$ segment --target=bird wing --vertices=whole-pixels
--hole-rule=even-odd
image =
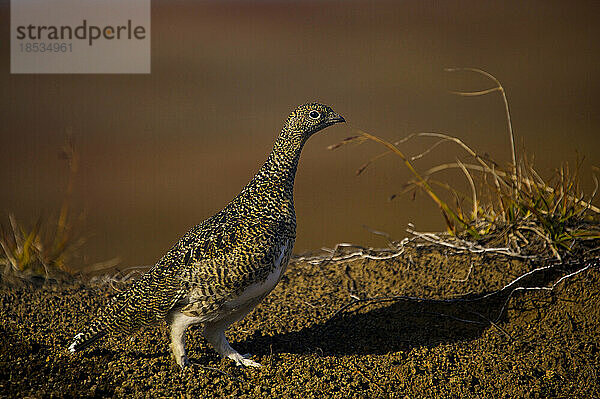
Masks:
[[[230,300],[237,297],[248,287],[258,281],[264,281],[273,269],[277,255],[276,246],[271,243],[262,250],[248,251],[240,248],[226,253],[216,258],[206,258],[195,262],[185,269],[180,278],[189,292],[181,302],[181,311],[186,315],[210,319],[214,315],[218,314],[220,309]]]

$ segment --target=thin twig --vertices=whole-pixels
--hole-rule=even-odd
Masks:
[[[472,310],[471,312],[477,315],[488,322],[491,325],[506,336],[512,341],[515,339],[504,329],[496,323],[488,318],[486,317],[482,314],[476,311]]]
[[[504,312],[509,301],[512,297],[517,291],[553,291],[555,288],[557,286],[564,281],[581,273],[589,269],[595,265],[589,264],[584,267],[573,272],[563,276],[549,287],[518,287],[511,291],[509,295],[506,299],[495,321],[498,322]],[[528,275],[537,270],[526,273],[526,275],[520,276],[517,280],[521,279],[527,275]],[[505,286],[501,291],[507,288]],[[542,270],[545,268],[541,268],[538,270]]]
[[[473,268],[473,264],[471,261],[470,267],[466,276],[462,279],[449,279],[450,281],[455,282],[466,282],[469,278],[472,272]]]
[[[521,259],[534,259],[536,256],[529,256],[520,254],[513,251],[507,247],[483,247],[472,242],[467,241],[454,238],[455,244],[441,239],[435,233],[420,233],[408,228],[407,232],[432,243],[461,251],[468,251],[474,253],[497,253]]]

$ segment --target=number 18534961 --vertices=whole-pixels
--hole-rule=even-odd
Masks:
[[[20,43],[20,51],[28,53],[63,53],[72,52],[72,43],[51,42],[47,43],[43,42],[30,42],[26,43]]]

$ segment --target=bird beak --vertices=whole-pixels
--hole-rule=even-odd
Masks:
[[[334,112],[334,113],[330,115],[329,120],[332,124],[335,123],[342,123],[346,122],[344,118],[340,115]]]

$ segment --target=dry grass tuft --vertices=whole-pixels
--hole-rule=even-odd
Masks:
[[[59,155],[68,162],[69,170],[69,177],[65,194],[58,217],[56,221],[40,217],[32,227],[28,228],[18,222],[14,215],[10,214],[8,218],[8,226],[0,225],[0,264],[3,268],[2,273],[6,275],[15,275],[21,277],[40,277],[47,278],[66,273],[73,273],[68,264],[75,250],[83,244],[84,240],[78,236],[74,229],[74,225],[70,212],[74,180],[78,167],[79,158],[70,136]]]
[[[500,92],[504,102],[513,162],[505,168],[487,157],[481,156],[459,138],[436,132],[424,132],[412,134],[396,142],[392,142],[358,129],[358,134],[328,148],[335,149],[348,144],[372,141],[385,146],[387,150],[370,159],[357,170],[357,174],[361,173],[377,160],[392,154],[400,157],[413,177],[403,192],[407,192],[417,188],[423,190],[440,208],[451,237],[470,240],[478,246],[492,241],[494,246],[504,245],[508,252],[517,255],[536,252],[537,257],[551,256],[560,260],[565,253],[570,253],[586,241],[600,239],[599,208],[592,204],[599,184],[594,176],[596,189],[587,199],[579,185],[582,162],[578,161],[573,169],[566,162],[560,166],[553,177],[543,180],[526,157],[518,157],[506,93],[502,85],[493,75],[475,68],[451,68],[448,72],[465,71],[478,73],[490,79],[496,86],[484,90],[473,92],[453,92],[462,96],[477,96]],[[441,164],[422,172],[416,169],[412,162],[427,155],[435,148],[445,143],[453,143],[467,154],[469,160]],[[470,187],[470,194],[463,193],[444,182],[433,179],[437,172],[458,168],[464,175]],[[422,153],[409,157],[400,150],[399,145],[413,138],[433,138],[438,140]],[[442,199],[440,188],[456,200],[452,205]]]

